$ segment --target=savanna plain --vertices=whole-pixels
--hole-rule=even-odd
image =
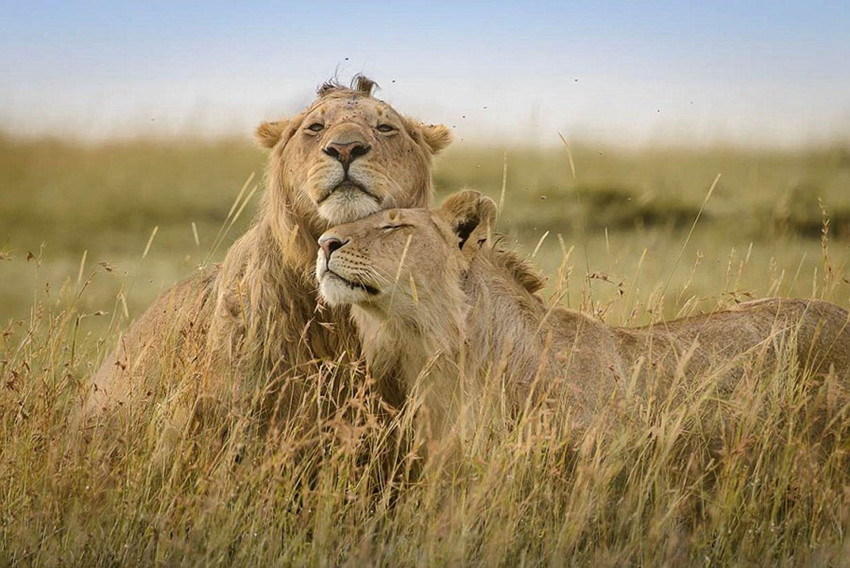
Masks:
[[[850,406],[838,383],[792,374],[791,352],[769,369],[751,369],[734,393],[718,393],[710,372],[634,404],[614,401],[592,428],[574,433],[559,413],[530,407],[505,428],[480,431],[451,472],[422,468],[420,451],[411,440],[409,410],[383,406],[367,383],[352,388],[350,366],[329,362],[311,377],[318,421],[309,428],[232,428],[251,419],[252,408],[233,408],[227,416],[188,423],[165,458],[160,450],[168,391],[153,396],[151,404],[99,430],[82,432],[73,415],[86,394],[87,380],[124,329],[162,290],[206,264],[216,262],[247,226],[257,205],[266,157],[247,140],[136,140],[87,145],[55,139],[21,140],[0,136],[0,565],[362,565],[585,565],[849,565],[850,559]],[[436,203],[463,186],[482,190],[498,202],[503,245],[519,251],[549,277],[546,299],[616,325],[640,325],[710,311],[765,296],[821,298],[850,309],[850,148],[841,145],[791,150],[668,147],[620,148],[573,141],[548,147],[474,146],[459,140],[435,161]],[[328,389],[351,389],[347,403],[329,408]]]

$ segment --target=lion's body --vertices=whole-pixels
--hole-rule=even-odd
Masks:
[[[359,355],[359,342],[345,308],[319,308],[313,274],[317,236],[331,224],[353,220],[390,206],[426,206],[431,195],[431,156],[451,142],[446,127],[424,125],[402,116],[385,103],[371,97],[372,82],[359,77],[356,89],[325,85],[313,105],[290,120],[262,124],[256,133],[262,145],[272,150],[266,177],[266,189],[255,224],[231,247],[221,265],[205,269],[165,292],[124,334],[116,351],[108,356],[95,376],[85,413],[89,414],[137,400],[174,381],[195,377],[199,383],[191,388],[221,390],[250,374],[264,383],[322,360]],[[188,375],[174,366],[189,362],[194,366]]]
[[[107,356],[93,379],[92,388],[84,408],[84,415],[93,415],[107,409],[153,395],[163,384],[162,378],[179,373],[180,368],[193,363],[206,353],[206,339],[215,300],[215,282],[219,268],[213,267],[188,277],[163,293],[120,337],[115,351]]]
[[[489,234],[495,209],[491,201],[469,190],[455,195],[441,209],[385,211],[360,221],[332,229],[321,238],[325,255],[318,260],[317,272],[326,301],[339,305],[351,304],[366,358],[379,378],[397,381],[397,394],[389,386],[384,389],[398,400],[422,388],[433,434],[440,435],[453,426],[462,407],[475,414],[489,391],[504,389],[514,409],[520,409],[532,395],[566,399],[579,424],[589,422],[605,401],[648,388],[663,388],[675,380],[705,378],[715,382],[721,393],[733,390],[744,375],[755,376],[792,362],[797,368],[791,372],[836,373],[845,389],[850,381],[850,321],[846,310],[824,301],[771,299],[748,302],[727,310],[636,328],[615,328],[575,311],[549,306],[536,293],[544,284],[531,268],[512,253],[493,246]]]

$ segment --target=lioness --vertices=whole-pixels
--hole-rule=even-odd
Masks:
[[[572,310],[546,307],[538,293],[544,282],[523,260],[494,244],[491,234],[496,208],[491,199],[469,189],[451,196],[440,209],[398,209],[383,211],[356,222],[332,228],[321,236],[316,272],[324,302],[333,306],[353,305],[351,312],[360,335],[364,353],[375,377],[388,380],[381,388],[396,402],[407,397],[420,379],[426,386],[422,400],[430,418],[431,435],[439,438],[452,428],[465,397],[472,402],[465,410],[480,404],[480,392],[489,376],[502,374],[509,382],[507,391],[514,405],[522,405],[537,384],[544,390],[553,384],[565,387],[579,423],[586,422],[603,401],[623,390],[635,372],[694,376],[701,370],[719,370],[718,376],[731,388],[744,372],[744,365],[756,355],[768,367],[782,345],[795,346],[798,364],[816,373],[836,372],[845,387],[850,377],[850,334],[847,310],[823,301],[770,299],[748,302],[728,310],[637,328],[614,328]]]
[[[317,311],[313,268],[319,235],[332,225],[349,222],[386,208],[427,206],[432,193],[431,157],[451,143],[451,131],[443,125],[426,125],[402,115],[386,103],[371,96],[375,83],[359,75],[348,88],[329,82],[319,88],[316,101],[293,118],[260,124],[255,134],[261,146],[271,150],[266,177],[266,189],[254,224],[229,250],[222,264],[203,270],[165,292],[123,335],[114,354],[109,355],[96,375],[83,413],[87,414],[147,395],[173,375],[196,376],[202,382],[235,369],[249,370],[262,376],[277,375],[316,359],[337,358],[347,350],[358,351],[358,342],[345,308]],[[198,361],[208,361],[202,373]]]

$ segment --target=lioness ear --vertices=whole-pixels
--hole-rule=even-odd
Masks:
[[[459,247],[467,257],[474,254],[491,235],[496,216],[496,204],[492,199],[475,190],[464,190],[449,196],[438,211],[439,215],[451,226],[458,238]]]
[[[453,140],[453,136],[450,129],[444,125],[426,125],[422,124],[421,128],[423,140],[434,155],[435,154],[446,148]]]
[[[289,124],[287,120],[270,122],[264,122],[259,125],[255,132],[256,139],[261,147],[270,149],[274,147],[280,139]]]

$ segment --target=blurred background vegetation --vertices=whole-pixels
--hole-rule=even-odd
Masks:
[[[674,317],[685,303],[698,302],[708,308],[738,300],[774,294],[808,297],[822,295],[826,289],[846,307],[850,296],[850,149],[841,146],[796,150],[764,150],[729,147],[620,149],[577,143],[554,148],[473,146],[458,141],[434,164],[438,200],[463,186],[481,189],[503,204],[498,227],[508,244],[517,247],[553,278],[562,262],[572,284],[561,302],[571,307],[594,310],[609,323],[644,323],[651,313]],[[215,250],[211,249],[242,186],[261,184],[266,155],[246,139],[146,139],[85,145],[54,139],[18,140],[0,135],[0,323],[27,318],[35,297],[62,303],[62,288],[92,312],[124,312],[135,318],[156,295],[204,262],[220,260],[230,243],[245,230],[258,203],[258,193]],[[828,227],[828,249],[823,248],[824,227]],[[721,177],[708,201],[709,190],[719,173]],[[689,239],[692,226],[704,204],[704,209]],[[117,303],[119,291],[127,302]]]

